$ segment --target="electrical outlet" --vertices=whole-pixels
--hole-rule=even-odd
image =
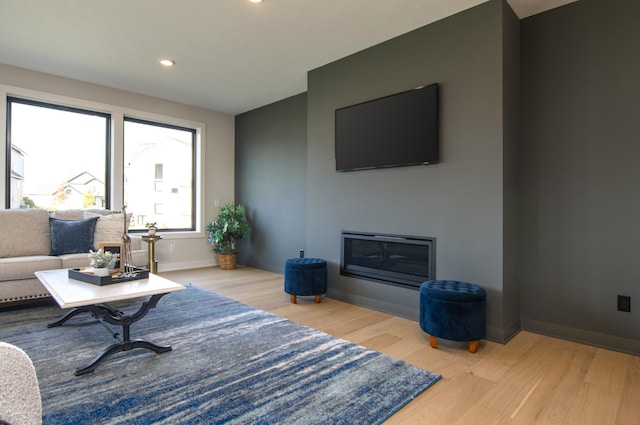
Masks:
[[[618,311],[626,312],[630,312],[631,311],[630,300],[630,296],[618,295],[617,296],[617,307]]]
[[[175,243],[171,243],[169,246],[169,251],[171,252],[175,252],[176,248],[176,247]]]

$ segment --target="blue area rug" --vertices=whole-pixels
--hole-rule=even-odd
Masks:
[[[0,339],[19,346],[29,354],[36,368],[42,394],[44,424],[346,424],[379,424],[439,380],[439,376],[400,361],[246,305],[195,287],[190,288],[165,296],[147,316],[132,326],[132,337],[173,346],[173,351],[158,355],[148,350],[138,349],[115,355],[89,374],[77,378],[73,372],[114,342],[109,333],[88,314],[79,315],[60,327],[48,329],[46,324],[60,317],[63,312],[56,305],[0,312]],[[138,310],[138,304],[120,303],[118,307],[127,312]]]

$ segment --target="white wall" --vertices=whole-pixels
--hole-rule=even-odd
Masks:
[[[176,269],[198,267],[217,264],[217,260],[213,254],[202,227],[217,216],[218,210],[215,206],[216,199],[221,204],[234,200],[234,116],[161,99],[19,68],[0,64],[0,132],[3,147],[6,142],[6,95],[29,96],[39,100],[52,101],[58,100],[77,103],[80,107],[88,105],[102,105],[119,113],[139,113],[150,117],[165,118],[201,124],[203,128],[202,137],[202,184],[198,205],[200,213],[199,231],[190,233],[163,234],[164,240],[156,244],[156,255],[160,271]],[[6,192],[6,172],[0,173],[0,193],[3,208]],[[6,162],[6,149],[2,148],[0,152],[0,162],[4,171]],[[118,185],[119,176],[115,176],[114,186]],[[173,244],[176,251],[169,252]],[[120,208],[114,204],[113,209]]]

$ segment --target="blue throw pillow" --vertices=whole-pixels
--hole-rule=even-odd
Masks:
[[[99,217],[94,217],[86,219],[73,221],[50,218],[51,240],[51,251],[50,255],[55,256],[64,254],[81,253],[87,253],[94,248],[93,245],[94,232],[96,224]]]

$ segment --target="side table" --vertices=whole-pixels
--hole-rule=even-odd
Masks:
[[[140,238],[145,242],[149,244],[148,255],[148,268],[150,273],[157,274],[157,262],[155,259],[155,243],[163,238],[161,236],[156,234],[155,236],[144,235]]]

